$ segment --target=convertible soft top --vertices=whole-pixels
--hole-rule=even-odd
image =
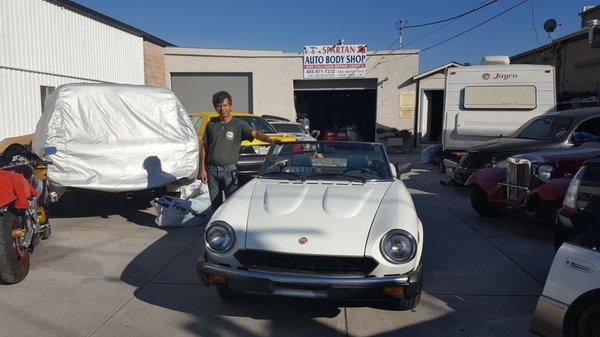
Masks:
[[[43,113],[37,125],[33,142],[34,152],[53,161],[48,170],[48,176],[52,185],[115,192],[142,190],[166,185],[184,178],[195,178],[198,168],[198,142],[196,132],[184,108],[175,95],[167,88],[148,86],[104,84],[68,84],[59,86],[46,100]]]

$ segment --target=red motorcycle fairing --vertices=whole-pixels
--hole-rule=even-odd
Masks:
[[[28,183],[23,176],[17,173],[3,170],[0,170],[0,207],[3,207],[13,202],[16,209],[25,209],[29,207],[29,199],[37,195],[35,188]]]

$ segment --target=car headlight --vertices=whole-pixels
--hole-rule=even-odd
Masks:
[[[395,229],[388,232],[381,240],[380,247],[381,252],[388,261],[396,264],[406,262],[414,258],[416,251],[416,242],[413,236],[405,230]]]
[[[218,252],[225,252],[232,248],[235,242],[235,234],[231,226],[225,222],[221,221],[215,221],[208,226],[205,232],[205,236],[206,246],[211,250]]]
[[[544,182],[547,182],[551,177],[554,170],[554,167],[550,165],[546,164],[543,164],[537,167],[537,174],[538,178]]]

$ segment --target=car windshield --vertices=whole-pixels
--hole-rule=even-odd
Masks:
[[[306,130],[303,126],[299,124],[287,123],[273,123],[273,127],[278,131],[276,132],[285,133],[300,133],[307,134]]]
[[[233,118],[239,119],[251,125],[253,129],[255,129],[265,133],[273,134],[277,132],[272,125],[267,122],[263,117],[255,116],[233,116]],[[219,117],[213,117],[210,121],[215,121],[219,119]]]
[[[540,140],[561,140],[566,136],[574,121],[574,118],[568,117],[543,117],[541,118],[537,118],[530,121],[522,126],[510,136],[513,138],[531,139]]]
[[[362,182],[392,179],[389,163],[382,144],[353,142],[316,142],[299,142],[276,144],[272,146],[262,166],[260,173],[260,178],[299,180],[338,180]]]

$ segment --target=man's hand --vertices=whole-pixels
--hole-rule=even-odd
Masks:
[[[203,166],[200,170],[199,179],[204,183],[208,182],[207,181],[207,172],[205,168]]]
[[[252,133],[253,138],[258,139],[258,140],[272,144],[276,141],[262,132],[258,130],[254,130]]]

